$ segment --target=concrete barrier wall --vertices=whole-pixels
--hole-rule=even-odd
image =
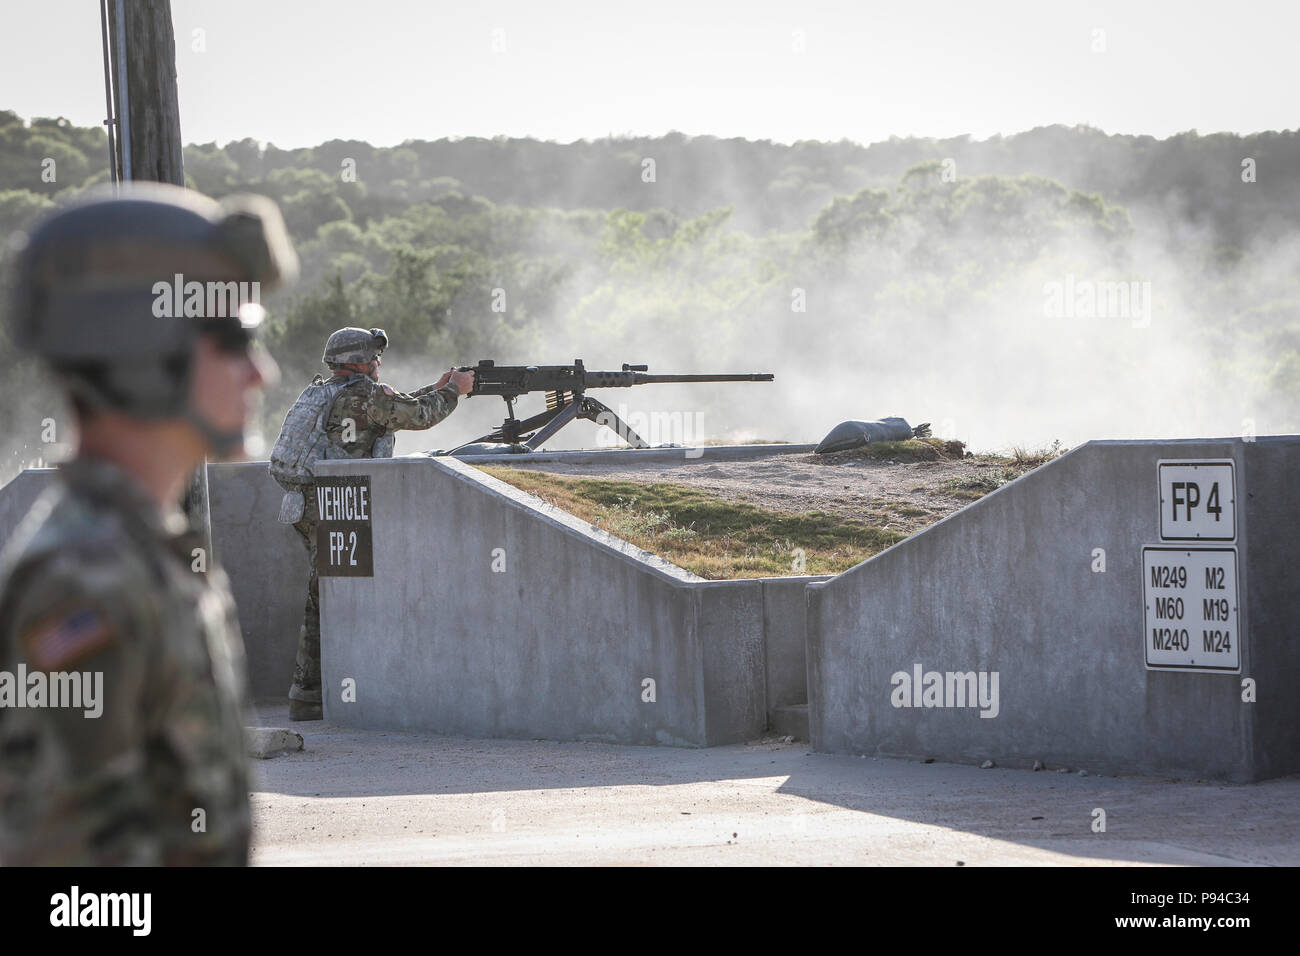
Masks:
[[[298,632],[302,619],[309,568],[306,553],[293,529],[277,523],[282,492],[267,473],[266,461],[209,465],[210,510],[216,560],[227,572],[236,601],[248,660],[251,695],[255,698],[285,698],[292,679]],[[9,538],[38,495],[54,481],[55,469],[26,470],[0,489],[0,548]]]
[[[1091,442],[837,577],[705,582],[452,458],[323,463],[322,474],[364,476],[370,485],[373,576],[321,578],[327,716],[350,725],[464,734],[706,746],[752,739],[762,734],[775,708],[808,702],[812,744],[817,750],[1049,766],[1251,780],[1300,771],[1300,603],[1295,584],[1300,542],[1293,488],[1300,465],[1300,436],[1241,441]],[[1231,459],[1235,467],[1238,674],[1147,670],[1143,548],[1161,544],[1157,460]],[[214,547],[236,593],[255,697],[283,697],[291,675],[307,575],[305,555],[293,530],[276,522],[281,493],[260,462],[209,467]],[[900,706],[895,675],[997,673],[997,717],[981,718],[979,706]],[[5,540],[54,472],[26,471],[0,491],[0,540]],[[1243,681],[1254,682],[1255,701],[1243,701]],[[344,679],[350,681],[356,700],[343,702]]]
[[[1114,772],[1156,772],[1245,781],[1300,770],[1296,734],[1300,648],[1294,578],[1297,559],[1296,468],[1300,437],[1256,441],[1092,442],[1009,485],[849,571],[807,589],[811,737],[815,749],[830,752],[888,754],[1028,766],[1034,761]],[[1143,548],[1161,544],[1157,460],[1231,459],[1235,466],[1240,674],[1147,670]],[[893,675],[917,673],[998,673],[998,710],[985,719],[975,707],[895,706],[906,684]],[[1259,703],[1243,702],[1243,677],[1258,681]]]
[[[266,462],[209,464],[209,499],[214,553],[228,575],[239,612],[248,663],[251,695],[256,699],[286,698],[292,680],[297,644],[306,599],[309,564],[306,551],[293,527],[277,523],[283,491],[268,474]]]
[[[763,582],[757,581],[706,582],[452,458],[323,463],[320,474],[368,476],[374,577],[321,577],[322,653],[327,718],[353,726],[426,730],[449,734],[603,740],[627,743],[705,746],[756,738],[766,727]],[[343,681],[354,681],[356,702],[342,701]]]
[[[766,660],[767,704],[769,714],[777,707],[806,704],[808,700],[805,587],[809,584],[829,580],[830,576],[795,576],[797,577],[761,579],[763,587],[763,628]]]
[[[803,588],[809,577],[707,583],[555,509],[537,508],[535,500],[464,465],[447,471],[420,457],[364,464],[395,469],[408,481],[381,501],[408,501],[401,509],[379,512],[395,524],[377,535],[383,545],[376,574],[415,578],[400,588],[417,596],[415,617],[401,611],[407,604],[379,604],[397,614],[403,626],[391,630],[385,618],[361,609],[341,630],[362,635],[375,665],[400,670],[421,639],[407,632],[425,615],[454,606],[475,643],[505,626],[526,645],[495,646],[503,667],[482,670],[483,661],[456,649],[439,671],[465,695],[446,699],[437,720],[399,700],[389,701],[380,716],[370,712],[378,701],[361,699],[356,711],[373,726],[440,726],[457,733],[566,737],[698,745],[758,737],[773,706],[806,701]],[[260,462],[209,465],[209,489],[215,558],[228,574],[239,611],[254,699],[283,698],[291,680],[308,573],[305,551],[293,529],[276,521],[282,493]],[[434,590],[426,590],[431,560],[453,559],[461,550],[434,548],[432,541],[461,541],[486,563],[493,538],[523,562],[502,574],[478,567],[464,569],[495,603],[485,607],[459,593],[451,604],[436,586],[447,574],[433,574]],[[53,469],[25,471],[0,490],[0,543],[7,538],[55,473]],[[513,666],[521,661],[527,675],[550,674],[565,701],[559,708],[548,690],[542,700],[506,705]],[[592,673],[579,718],[564,712],[568,670]],[[643,677],[656,679],[656,705],[639,707]],[[557,588],[554,570],[561,555],[567,563],[566,586]],[[639,674],[630,700],[625,698],[628,668]],[[443,495],[470,500],[448,514]],[[610,701],[596,708],[591,701],[613,687]],[[422,530],[421,521],[435,519],[449,527]],[[359,472],[350,461],[324,470]],[[439,509],[409,503],[437,500]]]
[[[1300,771],[1300,500],[1300,437],[1283,440],[1266,438],[1245,445],[1246,481],[1245,493],[1251,547],[1245,552],[1245,573],[1251,584],[1247,597],[1254,665],[1250,674],[1258,683],[1258,699],[1254,706],[1253,745],[1254,776],[1262,779]]]

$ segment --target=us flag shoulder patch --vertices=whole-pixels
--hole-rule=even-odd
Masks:
[[[87,607],[67,611],[45,618],[25,631],[23,639],[29,663],[44,671],[59,670],[94,651],[111,644],[115,636],[109,623],[99,611]]]

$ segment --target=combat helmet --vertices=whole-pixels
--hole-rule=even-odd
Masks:
[[[45,360],[72,394],[91,406],[105,406],[142,419],[186,418],[220,451],[235,446],[242,436],[219,432],[190,409],[189,397],[195,344],[202,330],[228,341],[247,341],[263,314],[255,296],[294,278],[298,264],[277,206],[260,196],[233,196],[218,202],[181,187],[156,183],[126,183],[115,195],[98,191],[41,221],[28,235],[17,234],[16,283],[9,320],[14,344]]]
[[[388,339],[383,329],[373,328],[369,330],[353,327],[338,329],[328,337],[321,362],[332,368],[339,366],[357,364],[365,365],[370,363],[388,347]]]

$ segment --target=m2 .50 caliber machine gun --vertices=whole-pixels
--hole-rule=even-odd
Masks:
[[[474,386],[467,396],[492,395],[503,398],[507,407],[507,417],[498,429],[447,453],[453,455],[481,443],[499,443],[511,446],[509,450],[521,453],[534,451],[569,422],[579,418],[608,426],[626,443],[635,448],[651,447],[644,440],[603,403],[587,395],[587,389],[619,387],[658,383],[681,383],[773,381],[772,373],[731,374],[648,374],[648,366],[623,364],[621,371],[587,371],[579,358],[571,365],[543,366],[498,366],[491,360],[481,360],[477,366],[458,369],[475,373]],[[545,392],[546,411],[522,420],[515,418],[514,401],[529,392]]]

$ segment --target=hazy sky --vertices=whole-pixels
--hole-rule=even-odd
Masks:
[[[670,131],[786,141],[805,139],[876,141],[890,136],[1007,135],[1041,125],[1088,123],[1108,131],[1168,135],[1185,130],[1246,132],[1297,127],[1295,44],[1300,31],[1300,4],[1293,2],[1085,2],[1078,0],[1011,2],[769,2],[765,0],[646,0],[642,2],[373,0],[173,0],[184,141],[226,141],[247,136],[288,148],[353,137],[378,145],[449,136],[532,136],[564,142],[624,133],[655,135]],[[84,126],[103,121],[104,101],[98,6],[95,0],[7,2],[0,44],[0,106],[24,115],[63,115]]]

